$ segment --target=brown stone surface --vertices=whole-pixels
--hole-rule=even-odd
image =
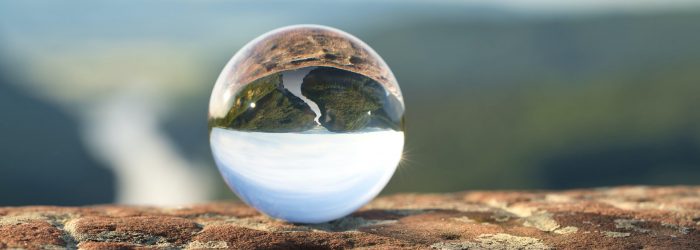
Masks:
[[[245,46],[227,65],[223,72],[224,78],[218,80],[216,84],[234,94],[243,86],[259,78],[280,72],[314,66],[321,66],[338,68],[367,76],[375,80],[395,96],[402,101],[403,97],[393,74],[387,65],[376,52],[363,42],[349,34],[329,27],[313,25],[305,25],[279,29],[266,34]],[[227,99],[215,99],[213,105],[218,106],[228,106]],[[216,117],[222,117],[227,113],[223,111],[216,111],[209,116]]]
[[[0,207],[0,248],[65,248],[110,249],[173,248],[206,249],[217,248],[254,249],[490,249],[700,249],[700,187],[648,187],[634,186],[549,192],[545,191],[521,192],[468,192],[445,194],[404,194],[381,197],[350,216],[328,223],[312,225],[292,224],[269,218],[244,205],[237,203],[215,203],[176,208],[124,206],[59,207],[45,206],[17,207]]]
[[[268,34],[249,47],[244,48],[240,57],[235,60],[235,70],[236,82],[245,84],[267,75],[278,72],[312,66],[325,66],[338,68],[365,75],[383,84],[392,91],[396,91],[395,95],[401,96],[396,88],[396,80],[386,64],[371,48],[358,39],[344,32],[330,28],[321,26],[308,25],[282,29]]]

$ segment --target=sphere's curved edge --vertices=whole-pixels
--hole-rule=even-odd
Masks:
[[[403,104],[403,97],[397,81],[391,70],[381,57],[368,45],[356,37],[344,31],[331,27],[313,24],[299,24],[279,28],[268,32],[258,37],[247,44],[234,55],[223,70],[215,85],[215,90],[224,91],[234,93],[242,86],[262,77],[285,71],[315,66],[332,67],[364,75],[373,79],[383,86]],[[221,105],[220,101],[227,101],[211,99],[210,104],[210,117],[222,116],[221,112],[212,112],[211,107],[215,105]]]

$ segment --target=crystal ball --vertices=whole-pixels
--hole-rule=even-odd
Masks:
[[[296,25],[273,30],[253,40],[240,49],[225,66],[214,86],[210,101],[208,117],[210,143],[214,159],[223,178],[232,191],[247,204],[270,216],[297,223],[320,223],[340,218],[353,212],[374,198],[387,184],[401,160],[404,142],[403,123],[404,105],[402,95],[394,75],[380,56],[366,44],[348,33],[329,27],[314,25]]]

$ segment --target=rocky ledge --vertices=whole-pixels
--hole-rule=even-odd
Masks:
[[[395,249],[605,249],[700,249],[700,187],[652,187],[634,186],[625,187],[555,191],[480,191],[443,194],[403,194],[381,197],[350,216],[329,223],[312,225],[292,224],[269,218],[240,203],[213,203],[174,208],[105,205],[84,207],[33,206],[0,208],[0,248],[73,248],[96,249],[170,248],[302,249],[390,248]]]

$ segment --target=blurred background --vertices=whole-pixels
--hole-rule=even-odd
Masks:
[[[630,184],[663,185],[700,183],[700,1],[548,0],[339,1],[109,1],[10,1],[0,1],[0,205],[126,203],[167,205],[235,198],[218,175],[208,144],[206,117],[210,92],[220,71],[233,54],[248,41],[269,30],[290,24],[313,23],[340,28],[364,40],[384,58],[397,76],[405,98],[407,134],[406,158],[384,192],[443,192],[482,189],[558,189]]]

